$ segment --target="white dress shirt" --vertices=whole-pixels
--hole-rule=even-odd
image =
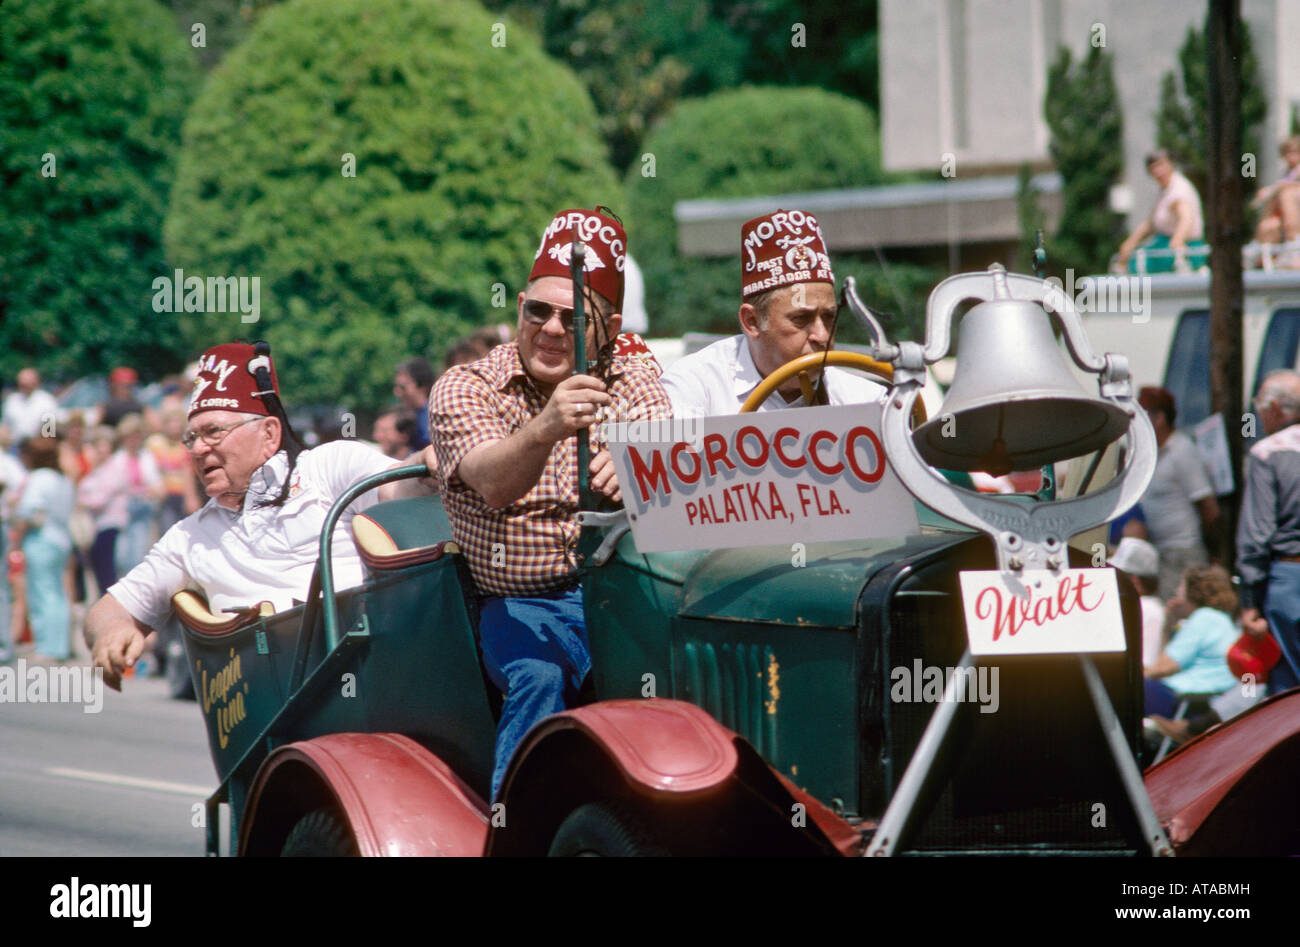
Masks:
[[[394,461],[372,448],[356,442],[336,441],[299,454],[289,499],[280,507],[263,507],[258,504],[277,495],[287,469],[287,454],[280,452],[254,473],[241,511],[230,510],[212,499],[203,507],[170,528],[142,561],[108,591],[137,621],[158,628],[171,611],[170,598],[185,587],[204,593],[213,612],[232,611],[269,600],[279,612],[306,598],[318,553],[321,530],[330,505],[354,482],[392,467]],[[348,588],[363,582],[362,564],[349,532],[352,516],[377,502],[377,492],[370,491],[353,502],[341,517],[333,538],[333,560],[336,589]]]
[[[675,417],[736,415],[746,399],[763,379],[752,358],[747,336],[740,334],[716,342],[673,363],[660,379],[672,402]],[[830,405],[870,403],[883,400],[888,392],[885,386],[848,371],[829,366],[825,371],[827,391]],[[802,395],[787,403],[782,395],[774,393],[757,410],[767,411],[804,405]]]

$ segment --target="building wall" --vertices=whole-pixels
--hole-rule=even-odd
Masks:
[[[1156,186],[1146,175],[1143,157],[1153,147],[1161,74],[1177,67],[1177,52],[1188,27],[1202,25],[1207,4],[1178,0],[881,0],[881,120],[884,164],[889,170],[939,170],[948,153],[956,159],[957,176],[1002,172],[1023,162],[1049,166],[1047,127],[1042,115],[1047,70],[1060,43],[1069,46],[1077,61],[1103,26],[1105,47],[1112,54],[1124,121],[1125,176],[1131,225],[1144,217],[1156,198]],[[1278,173],[1277,143],[1286,133],[1291,102],[1300,102],[1300,0],[1242,0],[1242,13],[1251,28],[1270,111],[1258,164],[1260,184],[1275,180]]]

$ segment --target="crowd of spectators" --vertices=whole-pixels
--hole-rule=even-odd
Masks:
[[[1121,581],[1132,584],[1140,598],[1142,625],[1142,663],[1145,682],[1145,712],[1153,732],[1181,743],[1249,707],[1266,693],[1269,676],[1280,657],[1267,627],[1243,609],[1238,587],[1224,561],[1220,511],[1206,462],[1191,439],[1176,429],[1177,407],[1170,391],[1144,386],[1137,396],[1155,431],[1158,449],[1155,473],[1138,506],[1112,524],[1110,564],[1119,571]],[[1300,376],[1284,370],[1270,375],[1261,387],[1256,406],[1267,400],[1271,411],[1278,391],[1294,409],[1282,419],[1266,413],[1266,435],[1300,421]]]

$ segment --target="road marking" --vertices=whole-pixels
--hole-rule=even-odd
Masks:
[[[135,777],[60,767],[49,767],[42,771],[48,774],[73,779],[136,788],[181,795],[207,797],[213,790],[205,786],[146,779]]]

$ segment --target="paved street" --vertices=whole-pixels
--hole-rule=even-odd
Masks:
[[[113,856],[134,855],[202,856],[204,830],[193,825],[192,807],[214,789],[216,782],[200,712],[194,702],[168,699],[163,679],[127,680],[122,695],[105,689],[101,713],[86,713],[82,704],[0,703],[0,856]]]

